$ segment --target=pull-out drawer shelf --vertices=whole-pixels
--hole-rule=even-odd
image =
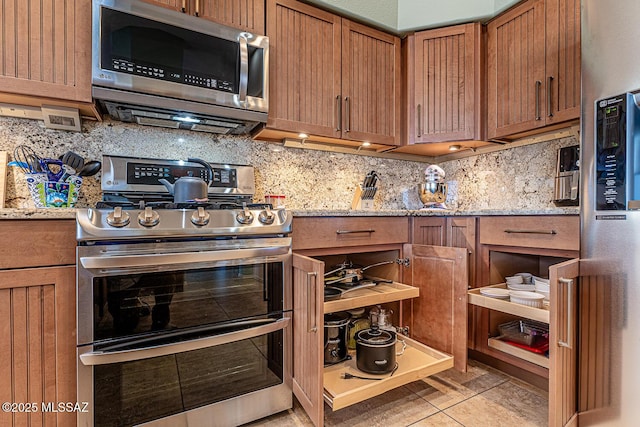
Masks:
[[[402,335],[398,334],[398,340],[395,352],[400,353],[402,349],[402,339],[407,345],[403,354],[397,356],[398,369],[392,374],[374,375],[365,373],[357,369],[355,352],[351,353],[352,359],[324,368],[324,401],[335,411],[376,396],[387,391],[443,371],[453,367],[453,356],[440,352]],[[346,379],[341,377],[346,373],[369,378],[384,378],[380,380],[367,380],[354,378]]]

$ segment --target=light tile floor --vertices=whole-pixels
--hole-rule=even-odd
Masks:
[[[334,412],[325,404],[324,425],[340,427],[374,427],[378,426],[391,427],[537,427],[548,426],[548,393],[478,362],[470,360],[467,373],[462,373],[452,369],[395,389],[376,397],[344,409]],[[309,427],[313,425],[297,401],[292,409],[246,425],[253,427]]]

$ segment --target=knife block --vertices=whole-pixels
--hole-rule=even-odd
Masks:
[[[351,208],[353,210],[374,210],[374,198],[377,191],[377,187],[363,188],[361,184],[358,184],[355,191],[354,197],[352,201]]]

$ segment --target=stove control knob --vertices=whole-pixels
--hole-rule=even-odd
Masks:
[[[204,226],[208,224],[210,220],[210,215],[203,207],[199,207],[196,209],[198,210],[193,213],[191,217],[191,221],[194,225],[199,226]]]
[[[246,203],[243,203],[243,210],[236,215],[236,220],[241,224],[245,225],[250,224],[252,223],[254,219],[254,215],[250,212],[246,205]]]
[[[130,215],[126,212],[121,209],[123,208],[119,206],[114,208],[113,212],[109,213],[106,218],[107,223],[111,226],[120,228],[125,226],[129,224],[130,220]]]
[[[138,216],[138,220],[139,224],[145,227],[152,227],[158,224],[160,220],[159,214],[157,212],[153,211],[151,207],[145,207],[144,211],[140,212]]]
[[[268,205],[265,210],[260,213],[258,218],[261,223],[267,225],[273,224],[273,223],[275,219],[275,215],[271,210],[271,209]]]

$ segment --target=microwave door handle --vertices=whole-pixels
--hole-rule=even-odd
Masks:
[[[246,108],[245,102],[246,104],[248,81],[248,44],[247,39],[243,36],[239,36],[240,52],[240,68],[239,91],[239,100],[242,106]]]
[[[206,348],[253,338],[280,330],[284,329],[290,325],[290,319],[285,317],[268,324],[248,329],[187,341],[155,346],[139,349],[104,352],[98,351],[81,354],[79,358],[85,366],[119,363],[146,359],[150,358]]]

